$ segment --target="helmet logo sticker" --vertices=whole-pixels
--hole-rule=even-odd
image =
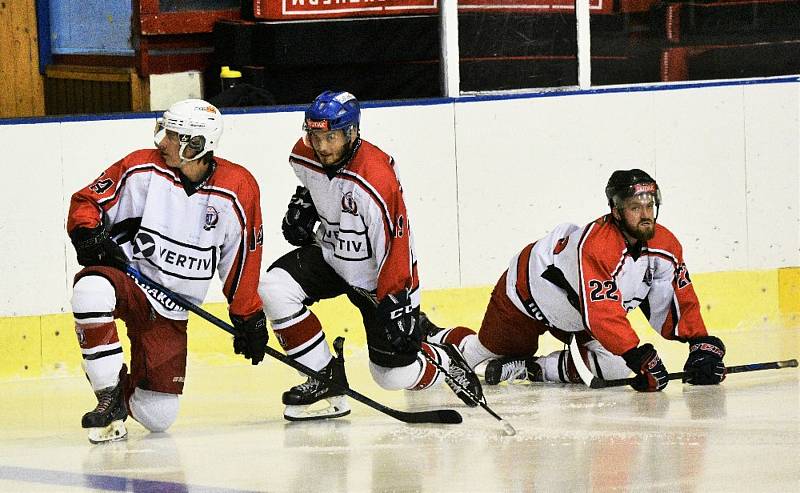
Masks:
[[[633,195],[636,195],[644,193],[651,193],[651,194],[655,193],[657,188],[655,182],[649,183],[638,183],[633,185]]]
[[[355,200],[352,195],[352,192],[349,191],[343,195],[341,202],[342,212],[348,213],[354,215],[358,215],[358,211],[357,204]]]
[[[307,128],[315,130],[329,130],[329,122],[326,120],[315,120],[307,119],[306,124]]]
[[[206,210],[205,219],[205,224],[203,228],[205,231],[209,231],[215,228],[217,225],[219,218],[217,210],[213,206],[208,206]]]

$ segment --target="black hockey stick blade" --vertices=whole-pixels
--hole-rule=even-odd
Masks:
[[[294,360],[267,345],[266,354],[303,373],[318,380],[324,381],[354,399],[376,410],[403,422],[410,423],[457,424],[462,423],[462,417],[457,411],[448,409],[424,411],[399,411],[383,405],[353,390],[347,386],[338,383]],[[192,312],[221,329],[233,335],[238,335],[234,327],[201,308],[178,294],[150,279],[132,266],[128,265],[125,270],[127,274],[146,287],[158,290],[178,305],[188,311]]]
[[[783,368],[798,367],[798,359],[790,359],[790,360],[756,363],[726,367],[726,373],[729,374]],[[610,380],[603,380],[595,378],[592,384],[597,386],[592,386],[592,388],[598,388],[615,387],[629,385],[633,382],[634,378],[629,378]],[[677,380],[689,376],[689,372],[676,372],[668,374],[668,380]]]

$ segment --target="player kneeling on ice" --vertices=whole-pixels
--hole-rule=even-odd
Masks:
[[[627,312],[639,307],[650,323],[664,338],[688,343],[689,355],[683,370],[691,374],[687,381],[692,384],[718,384],[725,378],[724,345],[717,337],[709,336],[701,316],[698,300],[683,260],[681,244],[669,230],[656,222],[661,199],[658,184],[644,170],[616,170],[609,179],[606,190],[610,213],[582,227],[572,224],[560,224],[548,235],[525,248],[511,260],[509,268],[495,285],[478,334],[467,328],[441,329],[425,321],[429,341],[457,344],[472,368],[486,360],[485,381],[490,384],[519,379],[536,381],[581,383],[573,360],[566,350],[535,358],[539,336],[548,332],[566,344],[574,333],[580,346],[580,358],[596,378],[605,379],[626,378],[631,370],[636,374],[632,388],[641,391],[660,391],[668,384],[667,370],[651,344],[642,345],[627,318]]]
[[[288,356],[343,385],[347,384],[340,344],[334,344],[338,357],[332,356],[319,320],[307,307],[320,300],[345,295],[360,310],[365,328],[372,376],[382,388],[419,390],[428,388],[445,379],[461,399],[471,406],[477,405],[465,394],[464,389],[480,400],[482,395],[479,381],[454,346],[423,343],[419,323],[419,284],[413,239],[395,163],[391,157],[359,136],[360,108],[355,96],[346,92],[326,91],[318,96],[305,111],[304,134],[291,151],[289,162],[303,186],[297,187],[281,225],[287,242],[299,247],[275,261],[262,278],[259,292],[276,337]],[[338,417],[350,413],[343,391],[309,377],[306,382],[283,393],[286,420],[296,420]],[[452,381],[428,361],[423,353],[440,364],[456,382]],[[327,401],[329,408],[318,410],[310,407],[321,400]]]
[[[146,288],[124,273],[127,264],[198,305],[203,301],[215,269],[223,283],[232,322],[242,334],[234,339],[234,349],[256,364],[263,359],[268,336],[265,318],[257,290],[262,252],[262,222],[257,181],[244,167],[214,156],[224,126],[218,109],[203,100],[190,99],[173,104],[157,121],[154,139],[157,149],[137,150],[108,168],[94,182],[72,195],[67,228],[83,269],[75,276],[72,305],[85,371],[98,399],[97,408],[83,416],[82,426],[89,429],[89,438],[93,443],[124,438],[127,433],[123,422],[129,414],[150,431],[164,431],[175,421],[178,410],[178,398],[184,387],[187,350],[187,312],[156,290]],[[115,321],[116,317],[124,321],[131,344],[130,372],[128,376]]]

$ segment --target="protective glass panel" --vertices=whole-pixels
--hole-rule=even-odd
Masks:
[[[460,0],[459,5],[459,65],[462,91],[506,90],[577,85],[577,48],[576,19],[572,0]]]
[[[646,0],[620,0],[613,3],[613,9],[592,11],[591,22],[592,85],[650,82],[718,79],[786,75],[800,73],[800,0],[721,0],[697,2]]]

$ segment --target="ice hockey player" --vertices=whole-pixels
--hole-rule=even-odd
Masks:
[[[656,222],[662,198],[657,183],[644,170],[615,170],[608,182],[605,192],[611,212],[581,228],[573,224],[560,224],[547,236],[527,246],[511,260],[509,267],[495,286],[478,333],[464,327],[441,329],[429,322],[425,323],[429,341],[457,344],[471,367],[489,359],[483,376],[489,385],[503,381],[524,380],[577,383],[581,381],[567,350],[536,358],[538,337],[548,332],[566,344],[575,333],[582,359],[595,376],[605,379],[626,378],[632,369],[635,375],[634,389],[641,391],[661,391],[667,384],[667,370],[651,343],[642,344],[625,315],[632,310],[640,308],[652,327],[666,339],[688,343],[689,355],[683,370],[690,373],[689,384],[718,384],[725,378],[724,345],[719,338],[708,335],[700,311],[699,304],[683,259],[681,244],[668,229]]]
[[[454,346],[423,343],[419,323],[419,284],[412,232],[394,160],[374,145],[360,138],[360,106],[356,98],[348,92],[324,91],[305,110],[304,133],[291,151],[289,162],[301,183],[292,197],[282,223],[283,234],[290,244],[299,247],[275,261],[262,278],[259,292],[276,337],[288,356],[339,383],[347,384],[340,344],[334,344],[338,357],[332,356],[319,319],[307,307],[320,300],[344,295],[360,310],[365,328],[372,377],[382,388],[418,390],[430,388],[445,377],[427,358],[438,361],[453,379],[445,379],[459,397],[470,406],[478,405],[468,396],[483,399],[480,382]],[[342,391],[322,381],[310,378],[282,395],[287,420],[321,419],[343,416],[349,413],[349,406]],[[329,407],[316,410],[320,401]]]
[[[211,278],[217,273],[222,281],[231,320],[240,333],[234,340],[234,350],[256,364],[263,359],[268,336],[266,320],[257,291],[263,242],[258,183],[245,168],[214,155],[224,128],[220,112],[204,100],[190,99],[175,103],[158,119],[153,140],[157,148],[134,151],[105,170],[96,180],[72,196],[67,226],[80,265],[85,266],[74,278],[72,308],[85,371],[98,400],[96,408],[83,416],[82,423],[93,443],[122,439],[127,433],[124,422],[128,414],[150,431],[164,431],[175,421],[178,411],[178,400],[184,386],[187,351],[187,313],[160,292],[141,285],[123,272],[128,263],[156,282],[198,304],[204,300]],[[115,322],[117,318],[125,321],[131,349],[129,376],[123,360],[123,352]]]

